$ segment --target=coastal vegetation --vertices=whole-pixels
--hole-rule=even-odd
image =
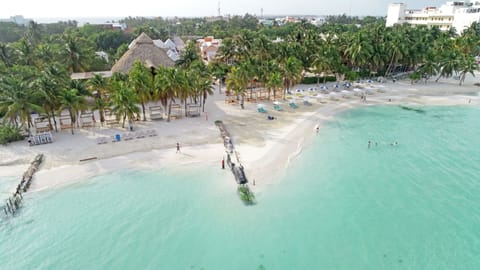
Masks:
[[[18,127],[11,125],[0,125],[0,144],[7,144],[7,143],[23,139],[23,137],[20,132],[20,130]]]
[[[355,80],[359,78],[394,78],[399,74],[407,74],[413,81],[448,78],[455,76],[462,85],[466,75],[478,70],[477,57],[480,53],[480,23],[474,23],[458,37],[454,31],[442,32],[438,28],[416,27],[401,24],[387,29],[383,20],[371,17],[363,19],[343,17],[329,17],[328,22],[320,26],[315,26],[305,21],[282,25],[264,26],[253,16],[247,14],[243,17],[237,16],[227,20],[208,21],[204,19],[127,18],[122,21],[131,27],[130,31],[107,29],[88,24],[80,27],[73,21],[50,24],[40,24],[32,22],[27,26],[17,26],[7,23],[0,23],[0,33],[5,33],[0,44],[0,114],[5,122],[29,131],[32,124],[31,113],[38,113],[47,117],[51,127],[56,130],[57,125],[55,117],[66,111],[73,124],[71,130],[73,135],[80,113],[86,111],[99,111],[101,124],[105,123],[105,111],[110,111],[120,119],[124,127],[127,122],[145,120],[146,103],[159,102],[170,119],[172,105],[178,103],[186,107],[188,103],[204,104],[209,95],[213,94],[212,82],[218,81],[219,89],[224,82],[230,94],[236,95],[242,106],[246,95],[253,87],[261,87],[275,98],[283,98],[288,90],[312,74],[313,78],[306,81],[319,84],[334,80]],[[114,62],[128,49],[127,44],[142,31],[154,38],[165,39],[175,34],[188,39],[196,36],[213,35],[223,40],[215,61],[207,65],[201,60],[193,42],[188,43],[175,67],[158,67],[152,70],[139,63],[127,74],[115,74],[110,78],[104,78],[99,75],[87,80],[72,80],[69,75],[76,72],[109,70]],[[106,51],[108,58],[98,56],[95,52]]]
[[[237,190],[241,200],[242,200],[242,202],[248,205],[252,205],[255,204],[255,197],[253,192],[249,189],[247,185],[240,185]]]

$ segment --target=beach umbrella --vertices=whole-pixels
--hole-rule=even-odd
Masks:
[[[342,90],[341,93],[342,93],[342,97],[346,97],[350,96],[350,95],[352,92],[346,90]]]
[[[354,95],[360,95],[364,93],[364,91],[360,89],[356,88],[353,89]]]
[[[333,92],[330,92],[329,95],[330,99],[334,100],[338,99],[338,97],[337,93]]]

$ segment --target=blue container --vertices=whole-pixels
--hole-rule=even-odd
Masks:
[[[120,134],[117,134],[116,133],[115,138],[117,142],[121,140],[121,138]]]

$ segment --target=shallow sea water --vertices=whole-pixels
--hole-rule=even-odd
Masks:
[[[213,166],[200,170],[173,169],[168,171],[122,171],[62,187],[25,195],[24,206],[16,218],[0,220],[0,269],[270,269],[480,269],[480,146],[480,109],[471,107],[417,107],[413,110],[394,106],[380,106],[347,111],[323,126],[320,133],[306,146],[300,157],[292,162],[286,176],[262,187],[255,206],[244,206],[237,196],[233,178],[230,173]]]

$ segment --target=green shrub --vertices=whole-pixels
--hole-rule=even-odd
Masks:
[[[5,144],[16,141],[23,140],[23,137],[20,132],[20,129],[11,125],[0,125],[0,144]]]
[[[414,72],[410,74],[409,77],[410,79],[412,84],[418,82],[421,78],[421,74],[418,72]]]
[[[237,190],[241,199],[245,204],[250,205],[255,204],[255,197],[254,195],[247,186],[241,186],[243,185],[239,186]]]
[[[301,83],[304,84],[317,84],[317,80],[320,84],[323,84],[324,80],[324,77],[316,78],[318,77],[304,77]],[[327,77],[326,78],[326,82],[334,82],[336,81],[336,77],[334,76],[329,76]]]
[[[354,81],[358,79],[359,78],[359,74],[357,72],[353,71],[348,71],[345,75],[345,79],[349,81]]]

